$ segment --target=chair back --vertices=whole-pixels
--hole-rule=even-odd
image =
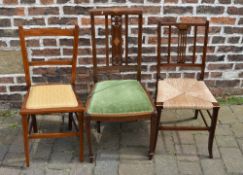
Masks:
[[[157,33],[158,44],[157,47],[157,82],[160,78],[160,73],[161,69],[172,68],[172,70],[176,70],[176,67],[180,67],[180,71],[182,69],[186,70],[189,69],[196,69],[196,68],[200,70],[200,75],[197,77],[201,80],[205,79],[204,78],[205,65],[206,57],[208,37],[209,23],[210,22],[206,21],[201,23],[174,23],[166,22],[162,23],[162,22],[158,24]]]
[[[32,65],[33,67],[38,66],[55,66],[59,65],[66,66],[71,66],[72,68],[71,79],[71,83],[73,86],[75,85],[76,73],[77,56],[78,52],[78,42],[79,28],[76,24],[73,29],[66,29],[48,28],[44,28],[24,29],[21,25],[19,28],[19,33],[20,43],[24,68],[26,84],[28,89],[31,85],[30,68]],[[45,36],[52,37],[73,37],[73,41],[72,58],[70,59],[35,59],[29,59],[31,53],[26,52],[28,51],[27,46],[28,46],[27,39],[30,38],[34,38],[40,40],[42,36],[43,37],[47,37]],[[45,51],[41,50],[41,52],[45,53]],[[45,50],[48,52],[48,49]]]
[[[91,23],[92,43],[93,69],[93,74],[94,82],[98,82],[98,74],[102,73],[119,73],[122,71],[136,71],[136,77],[140,82],[141,76],[141,64],[142,42],[142,9],[136,8],[115,8],[109,9],[94,9],[90,10]]]

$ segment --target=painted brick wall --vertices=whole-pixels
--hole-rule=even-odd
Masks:
[[[216,95],[239,94],[243,95],[243,0],[0,0],[0,53],[6,50],[15,51],[20,51],[17,28],[19,24],[30,27],[69,27],[75,24],[80,25],[80,37],[78,69],[78,77],[77,90],[84,99],[90,89],[90,78],[91,54],[89,20],[88,10],[92,8],[112,6],[141,7],[144,9],[144,27],[143,34],[144,38],[143,49],[143,81],[146,85],[149,91],[153,92],[155,84],[155,71],[154,67],[155,63],[156,47],[155,49],[156,24],[158,20],[165,21],[193,21],[192,17],[196,17],[196,21],[208,19],[210,23],[209,47],[208,51],[206,73],[206,82]],[[9,106],[19,106],[25,92],[25,85],[23,73],[6,73],[0,72],[0,103]],[[42,40],[41,46],[51,47],[49,51],[44,53],[37,50],[32,54],[36,56],[66,56],[70,53],[68,41],[58,41],[52,38],[47,38]],[[63,78],[58,75],[69,74],[70,70],[66,68],[59,70],[55,68],[38,68],[33,71],[35,82],[48,81],[56,81]],[[40,46],[37,42],[32,41],[28,45]],[[182,75],[175,71],[173,74],[180,77]],[[53,48],[53,46],[62,46],[62,49]],[[22,57],[16,57],[17,60]]]

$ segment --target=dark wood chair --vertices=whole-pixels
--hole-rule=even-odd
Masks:
[[[208,21],[201,23],[159,23],[157,31],[158,32],[157,61],[157,78],[156,101],[156,106],[158,114],[158,130],[204,130],[209,132],[208,149],[210,158],[212,158],[213,154],[212,150],[219,109],[220,107],[216,100],[204,82],[204,74],[206,58],[208,37],[209,23]],[[191,109],[195,111],[195,115],[191,119],[197,119],[199,113],[206,126],[181,126],[178,124],[175,126],[169,126],[164,123],[160,123],[161,111],[164,109]],[[161,80],[161,71],[170,70],[175,70],[178,66],[180,71],[186,70],[187,74],[179,78],[165,78]],[[211,120],[210,126],[205,118],[204,114],[207,114]],[[158,132],[157,131],[156,137],[157,139]]]
[[[93,68],[93,76],[95,85],[88,99],[86,106],[86,115],[85,119],[89,151],[90,161],[93,162],[93,154],[91,144],[91,134],[90,123],[92,119],[99,122],[122,122],[142,120],[146,119],[151,120],[151,130],[149,154],[149,158],[151,159],[153,155],[152,151],[154,140],[156,118],[155,114],[156,110],[151,99],[140,82],[141,80],[141,65],[142,43],[142,10],[137,8],[108,8],[106,9],[94,9],[90,11],[92,40]],[[120,79],[116,77],[115,80],[104,80],[106,78],[110,79],[114,78],[114,74],[120,75]],[[124,72],[129,72],[132,74],[124,74]],[[103,72],[107,77],[102,76]],[[130,78],[130,77],[134,77],[136,80]],[[101,79],[102,81],[97,81]]]
[[[23,133],[26,165],[29,166],[29,139],[54,138],[58,138],[74,136],[80,136],[80,160],[83,161],[83,114],[84,108],[75,93],[74,86],[75,88],[76,70],[76,66],[78,49],[78,45],[79,27],[75,25],[75,28],[71,29],[60,29],[46,28],[24,29],[21,25],[19,28],[19,35],[22,54],[23,63],[24,67],[25,77],[27,88],[27,93],[24,98],[20,112],[22,119]],[[40,60],[28,59],[27,46],[26,42],[28,38],[33,37],[44,37],[42,36],[65,37],[69,37],[73,38],[73,54],[71,59],[65,59],[46,60]],[[51,84],[49,83],[33,85],[31,80],[30,69],[31,66],[61,66],[71,66],[71,74],[70,83],[66,84],[62,83],[58,84]],[[77,132],[49,133],[38,133],[36,118],[36,115],[47,114],[51,114],[54,113],[69,113],[69,129],[71,130],[72,123],[76,126]],[[78,127],[73,117],[75,113],[78,121]]]

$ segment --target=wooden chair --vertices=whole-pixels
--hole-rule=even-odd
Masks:
[[[73,29],[52,29],[54,28],[24,29],[21,25],[19,28],[19,35],[22,54],[23,63],[24,67],[25,77],[27,88],[27,93],[24,98],[20,112],[22,119],[23,133],[26,165],[29,166],[29,139],[52,138],[58,138],[74,136],[80,136],[80,160],[83,161],[83,138],[82,134],[83,130],[83,114],[84,108],[76,95],[74,90],[76,75],[76,67],[78,48],[78,39],[79,27],[77,26]],[[73,38],[73,52],[72,59],[66,60],[62,59],[56,60],[46,60],[48,61],[40,60],[41,61],[36,60],[28,59],[27,46],[26,42],[29,37],[40,37],[47,36],[60,37],[65,36]],[[63,65],[70,66],[72,70],[71,75],[71,82],[68,84],[44,84],[32,85],[30,73],[30,67],[33,66],[48,66],[46,65],[53,66]],[[50,114],[53,113],[69,113],[69,129],[71,130],[72,123],[76,125],[77,131],[79,126],[79,131],[75,132],[55,133],[38,133],[37,125],[36,120],[36,115],[43,114]],[[73,119],[73,113],[76,114],[78,121],[78,127],[75,123]],[[31,133],[33,129],[34,133]]]
[[[156,106],[158,114],[158,128],[156,136],[157,139],[158,130],[204,130],[209,132],[208,149],[210,158],[214,157],[212,151],[216,125],[217,124],[218,112],[220,107],[216,100],[207,87],[203,80],[204,76],[205,65],[207,49],[209,22],[207,21],[204,23],[159,23],[157,31],[158,32],[157,61],[157,78],[156,101]],[[190,109],[195,110],[194,120],[198,117],[199,113],[203,121],[207,127],[183,126],[170,126],[160,123],[161,111],[164,109]],[[166,78],[160,81],[161,70],[166,69],[174,69],[178,67],[182,70],[192,69],[192,72],[199,68],[198,74],[189,74],[189,78],[185,77],[181,78]],[[211,120],[210,126],[204,116],[203,109]],[[196,79],[197,76],[199,80]]]
[[[92,40],[93,68],[93,76],[95,84],[86,104],[86,111],[87,115],[85,118],[86,127],[89,150],[90,161],[93,162],[93,154],[91,144],[91,136],[90,123],[92,119],[99,122],[123,122],[141,120],[147,119],[151,120],[151,132],[149,154],[149,158],[151,159],[153,155],[152,149],[154,140],[155,128],[156,119],[155,110],[153,103],[146,91],[140,83],[141,77],[141,64],[142,42],[142,10],[137,8],[108,8],[106,9],[94,9],[90,11]],[[122,76],[122,73],[132,71],[135,76],[136,80],[130,79],[125,81],[127,74],[123,74],[123,78],[116,80],[98,81],[101,77],[102,72],[112,78],[112,74],[116,73]]]

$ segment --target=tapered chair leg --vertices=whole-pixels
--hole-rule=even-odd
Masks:
[[[194,115],[194,119],[197,119],[198,117],[199,110],[196,109]]]
[[[37,123],[36,116],[37,115],[31,115],[33,127],[34,134],[35,133],[39,132],[38,131]]]
[[[157,118],[156,123],[156,129],[155,138],[153,146],[155,147],[153,147],[153,151],[154,153],[156,148],[158,137],[158,132],[161,130],[159,128],[160,124],[161,114],[162,108],[161,107],[157,107],[157,115],[156,120]]]
[[[79,137],[80,143],[80,160],[82,163],[84,158],[83,147],[83,123],[84,125],[83,120],[84,122],[83,116],[83,112],[79,113],[77,115],[79,127],[79,135],[80,139]]]
[[[68,126],[68,130],[71,131],[72,129],[72,124],[73,120],[72,122],[73,118],[73,113],[69,113]]]
[[[156,114],[152,114],[151,118],[150,135],[150,139],[149,154],[149,160],[151,160],[153,158],[155,149],[154,150],[155,146],[156,145],[154,145],[156,141],[154,140],[156,140],[156,136],[158,131],[157,130],[157,116]]]
[[[213,110],[211,125],[210,127],[209,134],[208,146],[209,156],[211,158],[213,158],[213,144],[215,133],[216,126],[217,122],[219,107],[214,107]]]
[[[24,148],[25,154],[25,158],[26,166],[29,167],[29,148],[28,133],[28,126],[27,115],[22,114],[22,120],[23,134]]]
[[[101,127],[100,129],[101,123],[102,122],[98,121],[96,122],[97,128],[97,132],[100,133],[101,131]]]
[[[93,154],[92,150],[91,135],[91,129],[90,124],[91,120],[90,122],[90,117],[89,116],[85,118],[86,131],[86,135],[88,144],[89,153],[89,157],[91,164],[93,161]]]

